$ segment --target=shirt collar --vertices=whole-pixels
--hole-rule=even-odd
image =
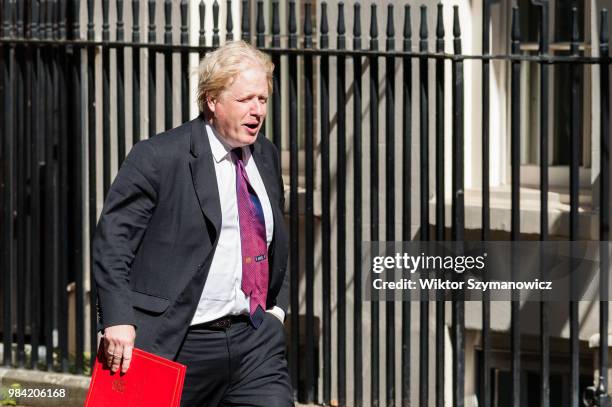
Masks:
[[[210,144],[213,157],[216,163],[220,163],[222,160],[227,159],[232,161],[231,154],[232,148],[224,142],[222,138],[216,129],[210,124],[207,123],[205,124]],[[243,157],[243,161],[246,165],[251,155],[250,150],[251,149],[242,147]]]
[[[220,162],[224,159],[228,158],[231,152],[231,148],[224,142],[214,127],[207,123],[206,125],[207,133],[210,144],[213,157],[216,163]]]

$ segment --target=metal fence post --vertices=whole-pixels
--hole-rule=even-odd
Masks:
[[[465,239],[464,232],[465,227],[464,190],[464,83],[463,60],[457,59],[452,62],[452,79],[453,85],[452,92],[453,108],[452,127],[453,139],[452,143],[453,159],[452,192],[452,221],[451,240],[461,243]],[[465,402],[465,303],[459,294],[455,293],[453,300],[452,317],[453,361],[453,407],[463,407]],[[453,42],[455,55],[461,55],[462,50],[460,20],[458,6],[453,7]]]
[[[511,61],[511,184],[511,240],[517,242],[520,238],[520,70],[521,72],[520,61],[515,60]],[[511,337],[512,359],[511,363],[512,377],[512,407],[519,407],[521,403],[520,370],[520,302],[513,297],[511,304]],[[519,8],[515,6],[512,10],[512,38],[511,49],[512,55],[518,55],[520,51],[520,31]],[[514,256],[511,260],[513,264],[512,270],[513,278],[515,273]]]
[[[428,67],[429,59],[422,55],[419,59],[419,74],[420,78],[419,91],[419,106],[420,118],[419,122],[420,134],[420,241],[426,241],[430,240],[429,231],[429,88],[429,71]],[[419,367],[419,406],[424,407],[429,406],[429,300],[427,292],[423,292],[423,297],[420,302]],[[423,5],[420,10],[420,31],[419,52],[424,53],[428,52],[427,8]],[[429,272],[425,272],[425,276],[429,277]]]
[[[403,113],[402,126],[402,241],[412,241],[411,225],[412,193],[411,185],[412,169],[412,133],[411,129],[412,123],[412,59],[408,57],[402,57],[402,73],[403,77],[402,92]],[[411,393],[410,389],[411,379],[410,371],[411,361],[411,353],[410,349],[411,343],[411,308],[410,293],[406,293],[402,302],[402,351],[401,406],[410,406]],[[411,39],[412,33],[410,5],[404,5],[403,52],[410,52],[412,47]]]
[[[354,350],[353,354],[355,375],[354,386],[354,406],[359,407],[363,406],[363,378],[360,376],[363,368],[362,317],[362,294],[361,245],[363,231],[362,224],[362,170],[361,166],[362,154],[362,134],[361,130],[362,122],[361,106],[362,96],[362,57],[356,54],[353,58],[353,75],[354,79],[353,100],[353,142],[354,178],[353,182],[354,192],[354,248],[354,309],[353,322]],[[361,7],[357,1],[354,5],[353,26],[353,49],[358,51],[361,47]]]
[[[369,107],[370,121],[370,195],[370,240],[377,243],[380,239],[379,232],[379,156],[378,139],[379,127],[378,106],[379,102],[378,69],[378,56],[369,56],[369,91],[370,103]],[[379,305],[378,298],[373,297],[371,303],[370,321],[371,333],[371,405],[375,407],[379,405],[380,380],[379,357]],[[378,50],[378,33],[377,10],[376,4],[371,4],[370,34],[370,51]]]

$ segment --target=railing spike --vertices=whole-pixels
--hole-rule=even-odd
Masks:
[[[289,32],[289,48],[297,48],[297,26],[295,6],[295,0],[290,0],[289,5],[289,18],[288,22]]]
[[[338,2],[338,22],[337,31],[338,35],[344,35],[346,31],[345,24],[344,9],[345,11],[344,6],[345,6],[343,1]],[[325,3],[325,17],[326,31],[328,30],[327,23],[327,8]]]
[[[24,9],[25,1],[19,1],[16,5],[17,9],[16,11],[16,15],[17,37],[24,37],[24,21],[25,11]],[[64,37],[65,35],[65,23],[64,25]]]
[[[87,37],[90,41],[94,40],[95,35],[94,14],[94,0],[87,0],[87,13],[88,17],[87,30]],[[43,21],[42,15],[44,8],[43,1],[41,0],[40,5],[41,17],[41,21]],[[42,28],[42,23],[40,27]],[[43,34],[41,37],[45,35]]]
[[[403,43],[403,51],[410,51],[412,47],[412,35],[411,14],[411,10],[410,5],[405,5],[404,10],[404,27],[403,34],[404,38]]]
[[[123,42],[124,38],[124,31],[123,10],[123,0],[117,0],[116,6],[117,8],[117,22],[116,26],[117,32],[117,41]]]
[[[395,42],[394,35],[395,37],[394,18],[394,8],[393,4],[389,4],[388,7],[387,18],[386,45],[386,49],[389,51],[394,50],[395,46]]]
[[[39,39],[46,39],[47,13],[46,0],[40,0],[38,9],[39,11]],[[5,18],[9,18],[8,10],[11,10],[8,8],[9,2],[5,0],[5,7],[4,14]],[[5,27],[4,36],[9,36],[9,32],[7,31],[8,27]],[[8,24],[8,20],[5,20],[5,24]]]
[[[154,43],[156,42],[156,38],[155,11],[155,7],[156,5],[155,0],[149,0],[148,5],[149,26],[148,27],[148,42],[150,43]]]
[[[10,37],[10,15],[11,5],[9,0],[0,0],[0,7],[2,7],[2,13],[1,15],[2,19],[2,23],[0,26],[0,37],[4,37],[6,38]]]
[[[226,26],[226,41],[232,41],[234,37],[233,34],[233,20],[231,0],[227,0],[227,4],[226,11],[227,9]]]
[[[180,7],[181,24],[180,31],[180,40],[181,44],[188,44],[189,40],[188,31],[188,0],[181,0]]]
[[[311,3],[305,3],[304,8],[305,6],[304,27],[304,44],[305,48],[311,48],[313,43],[312,42],[313,25],[312,24],[312,16]]]
[[[428,38],[428,34],[427,13],[427,8],[424,4],[420,8],[420,28],[419,32],[421,41],[426,41]]]
[[[320,45],[321,49],[325,49],[329,47],[329,38],[328,34],[329,30],[327,10],[327,2],[323,1],[321,4],[321,12]]]
[[[37,13],[36,9],[37,7],[36,2],[37,1],[33,0],[29,6],[30,11],[27,16],[27,21],[25,15],[25,9],[24,12],[25,36],[27,38],[34,38],[35,34],[36,26],[36,20],[35,13]],[[2,28],[0,25],[0,38],[2,35]],[[2,1],[0,1],[0,10],[2,6]]]
[[[339,49],[346,49],[345,40],[345,31],[346,33],[345,24],[344,8],[344,4],[341,0],[338,5],[338,17],[337,34],[338,32],[337,47]]]
[[[455,38],[459,38],[461,35],[460,23],[459,14],[459,9],[456,5],[453,8],[453,34]],[[516,7],[517,15],[518,17],[518,10]]]
[[[511,41],[514,42],[519,42],[521,37],[520,32],[520,21],[519,8],[515,6],[512,9],[512,20],[511,37]],[[458,21],[458,17],[457,15],[457,19]],[[458,23],[454,25],[458,25]]]
[[[218,47],[220,43],[219,34],[219,5],[217,0],[215,0],[213,4],[213,36],[212,43],[213,47]]]
[[[272,47],[280,47],[280,21],[279,2],[278,0],[274,0],[272,4]]]
[[[241,23],[242,39],[246,42],[250,42],[251,38],[251,34],[250,33],[251,29],[250,24],[250,4],[249,0],[243,0],[242,3],[242,25]]]
[[[54,29],[53,27],[55,15],[54,2],[54,0],[47,0],[45,4],[46,4],[46,38],[49,39],[53,39],[54,37]]]
[[[172,44],[172,0],[165,0],[164,5],[165,24],[164,31],[164,44]]]
[[[67,0],[59,0],[57,7],[58,7],[58,15],[59,29],[58,31],[60,39],[67,39]],[[22,15],[18,18],[23,22],[24,18],[24,12],[23,8],[25,5],[25,1],[19,1],[18,12]]]
[[[578,12],[576,7],[574,6],[571,10],[571,42],[576,43],[579,41],[579,33],[578,16]]]
[[[458,6],[453,6],[453,24],[454,46],[454,50],[455,54],[461,54],[461,31],[460,27],[459,8]]]
[[[263,0],[258,0],[257,5],[257,21],[256,25],[257,37],[256,39],[257,43],[257,47],[261,48],[265,47],[265,26],[264,11],[264,7]]]
[[[355,2],[354,7],[354,11],[353,32],[354,42],[353,49],[360,49],[361,47],[361,6],[359,2]]]
[[[437,8],[437,18],[436,33],[437,39],[442,40],[443,40],[445,35],[445,31],[443,13],[443,5],[442,3],[438,3]]]
[[[103,0],[102,2],[103,14],[103,20],[102,31],[103,41],[109,41],[110,39],[110,35],[109,14],[109,0]]]
[[[136,43],[140,42],[140,28],[139,24],[140,4],[140,0],[132,0],[132,18],[133,22],[132,35],[132,42]]]
[[[48,39],[52,39],[52,27],[53,13],[52,6],[53,8],[52,0],[45,0],[44,6],[45,8],[45,19],[44,21],[45,25],[44,38]]]
[[[605,8],[603,8],[600,13],[600,43],[603,44],[608,44],[609,40],[608,16],[608,10]]]
[[[205,46],[205,5],[204,0],[201,0],[199,6],[199,21],[200,25],[199,30],[199,45],[201,46]]]
[[[34,0],[32,1],[31,24],[31,32],[32,38],[37,39],[38,37],[38,31],[39,25],[38,27],[39,17],[39,7],[38,0]],[[2,37],[3,36],[2,27],[0,24],[0,37]],[[77,3],[80,1],[78,0],[74,1]]]
[[[60,39],[60,4],[59,0],[53,0],[52,5],[53,11],[52,16],[53,14],[53,34],[52,38],[56,39]],[[17,3],[16,0],[15,3]]]
[[[370,33],[370,49],[374,50],[378,49],[378,38],[377,40],[378,35],[377,12],[377,8],[376,4],[371,4],[371,10]]]
[[[80,39],[80,0],[72,0],[73,12],[74,17],[73,26],[73,39],[77,40]],[[36,0],[33,0],[32,5],[32,22],[36,21],[35,13],[37,12]]]

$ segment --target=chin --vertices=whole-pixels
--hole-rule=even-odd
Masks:
[[[242,142],[246,145],[248,145],[253,144],[256,140],[258,136],[259,133],[258,133],[254,135],[247,135],[241,139],[241,143]]]

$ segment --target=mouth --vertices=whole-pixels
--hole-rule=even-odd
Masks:
[[[251,134],[256,134],[258,130],[259,126],[259,123],[255,123],[257,122],[253,123],[246,123],[242,125],[247,129],[247,131]]]

